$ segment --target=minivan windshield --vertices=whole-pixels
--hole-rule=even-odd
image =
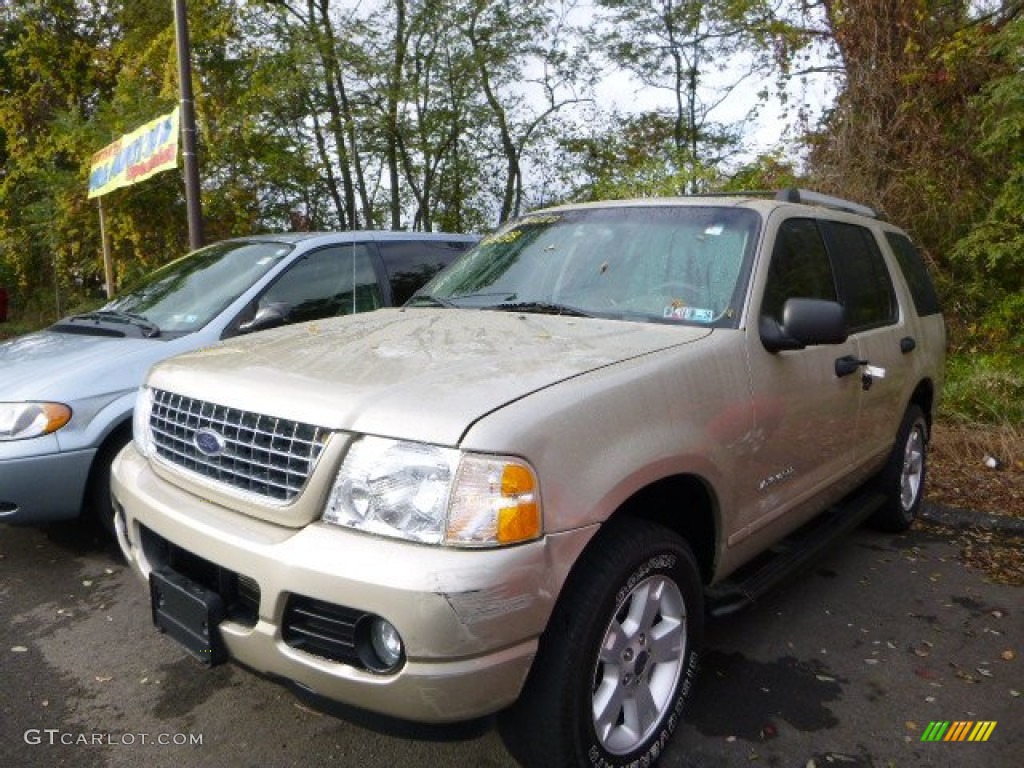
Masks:
[[[562,314],[726,327],[737,326],[761,219],[755,211],[728,206],[653,205],[600,207],[544,212],[523,217],[488,237],[424,287],[407,306],[430,305]]]
[[[225,241],[200,249],[172,262],[149,274],[123,294],[105,305],[100,311],[136,316],[157,326],[162,334],[190,333],[206,325],[240,295],[282,260],[293,248],[291,244],[263,241]]]

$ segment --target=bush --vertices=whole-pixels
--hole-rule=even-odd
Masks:
[[[1024,359],[1006,354],[971,355],[961,352],[950,357],[947,363],[947,377],[941,409],[943,417],[953,422],[966,423],[982,423],[1015,426],[1024,425]]]

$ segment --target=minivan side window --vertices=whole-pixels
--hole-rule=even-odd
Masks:
[[[881,251],[871,231],[865,227],[842,222],[823,220],[820,224],[835,268],[841,299],[846,311],[849,330],[853,333],[894,323],[898,316],[898,306],[892,281]]]
[[[923,259],[921,255],[909,238],[902,234],[894,232],[886,232],[886,238],[895,255],[908,286],[918,315],[922,317],[941,313],[941,305]]]
[[[267,289],[259,301],[260,308],[273,303],[286,304],[288,322],[303,322],[376,309],[383,305],[373,265],[373,256],[368,244],[357,243],[327,247],[303,256]]]
[[[472,245],[470,242],[454,241],[385,241],[378,241],[379,252],[389,279],[392,295],[393,306],[401,306],[429,279]]]
[[[789,298],[807,298],[837,301],[836,283],[826,248],[816,222],[812,219],[793,218],[785,221],[780,225],[776,238],[761,307],[761,315],[772,318],[781,325],[783,320],[783,307]]]

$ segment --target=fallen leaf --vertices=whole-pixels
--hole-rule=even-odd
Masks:
[[[82,583],[83,586],[88,587],[92,586],[93,582],[92,580],[83,580]]]
[[[932,645],[933,644],[927,641],[924,641],[912,649],[914,654],[920,657],[926,657],[930,655]]]
[[[918,724],[913,721],[905,721],[904,725],[906,730],[914,731],[918,731]]]
[[[18,645],[20,646],[14,646],[9,650],[16,653],[23,653],[28,651],[27,647]]]
[[[1014,689],[1010,689],[1009,692],[1011,696],[1012,697],[1017,698],[1021,696],[1020,692]]]
[[[936,698],[932,696],[927,696],[929,697],[925,697],[924,701],[930,703],[934,703],[936,700]]]
[[[96,676],[94,681],[102,683],[112,680],[112,676]]]
[[[1003,651],[1000,655],[1001,658],[1006,661],[1010,661],[1014,659],[1016,655],[1014,651],[1009,649]]]
[[[822,682],[835,682],[835,678],[827,675],[820,674],[816,675],[816,679]]]
[[[981,667],[976,668],[976,670],[979,674],[985,677],[991,677],[993,676],[991,671]]]
[[[936,678],[937,674],[932,670],[928,668],[919,668],[914,670],[916,675],[922,678],[931,680]]]

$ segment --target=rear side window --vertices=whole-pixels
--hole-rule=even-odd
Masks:
[[[897,320],[898,308],[892,281],[880,249],[871,231],[863,227],[846,223],[824,220],[820,223],[835,269],[842,303],[844,304],[851,333],[891,324]]]
[[[304,322],[371,310],[381,307],[382,303],[369,247],[365,244],[326,247],[304,256],[288,269],[264,294],[259,301],[260,308],[275,302],[286,305],[288,322]]]
[[[773,251],[761,309],[761,315],[770,317],[782,324],[784,303],[791,298],[807,298],[837,301],[836,286],[831,264],[821,234],[815,221],[811,219],[792,218],[785,221],[780,225]]]
[[[469,248],[472,243],[463,241],[412,240],[408,241],[378,241],[379,252],[389,279],[392,292],[392,301],[395,306],[401,306],[421,287],[432,277],[459,255]]]
[[[941,306],[936,292],[922,257],[908,237],[894,232],[886,232],[886,238],[895,255],[903,275],[909,287],[916,310],[919,316],[935,315],[941,312]]]

